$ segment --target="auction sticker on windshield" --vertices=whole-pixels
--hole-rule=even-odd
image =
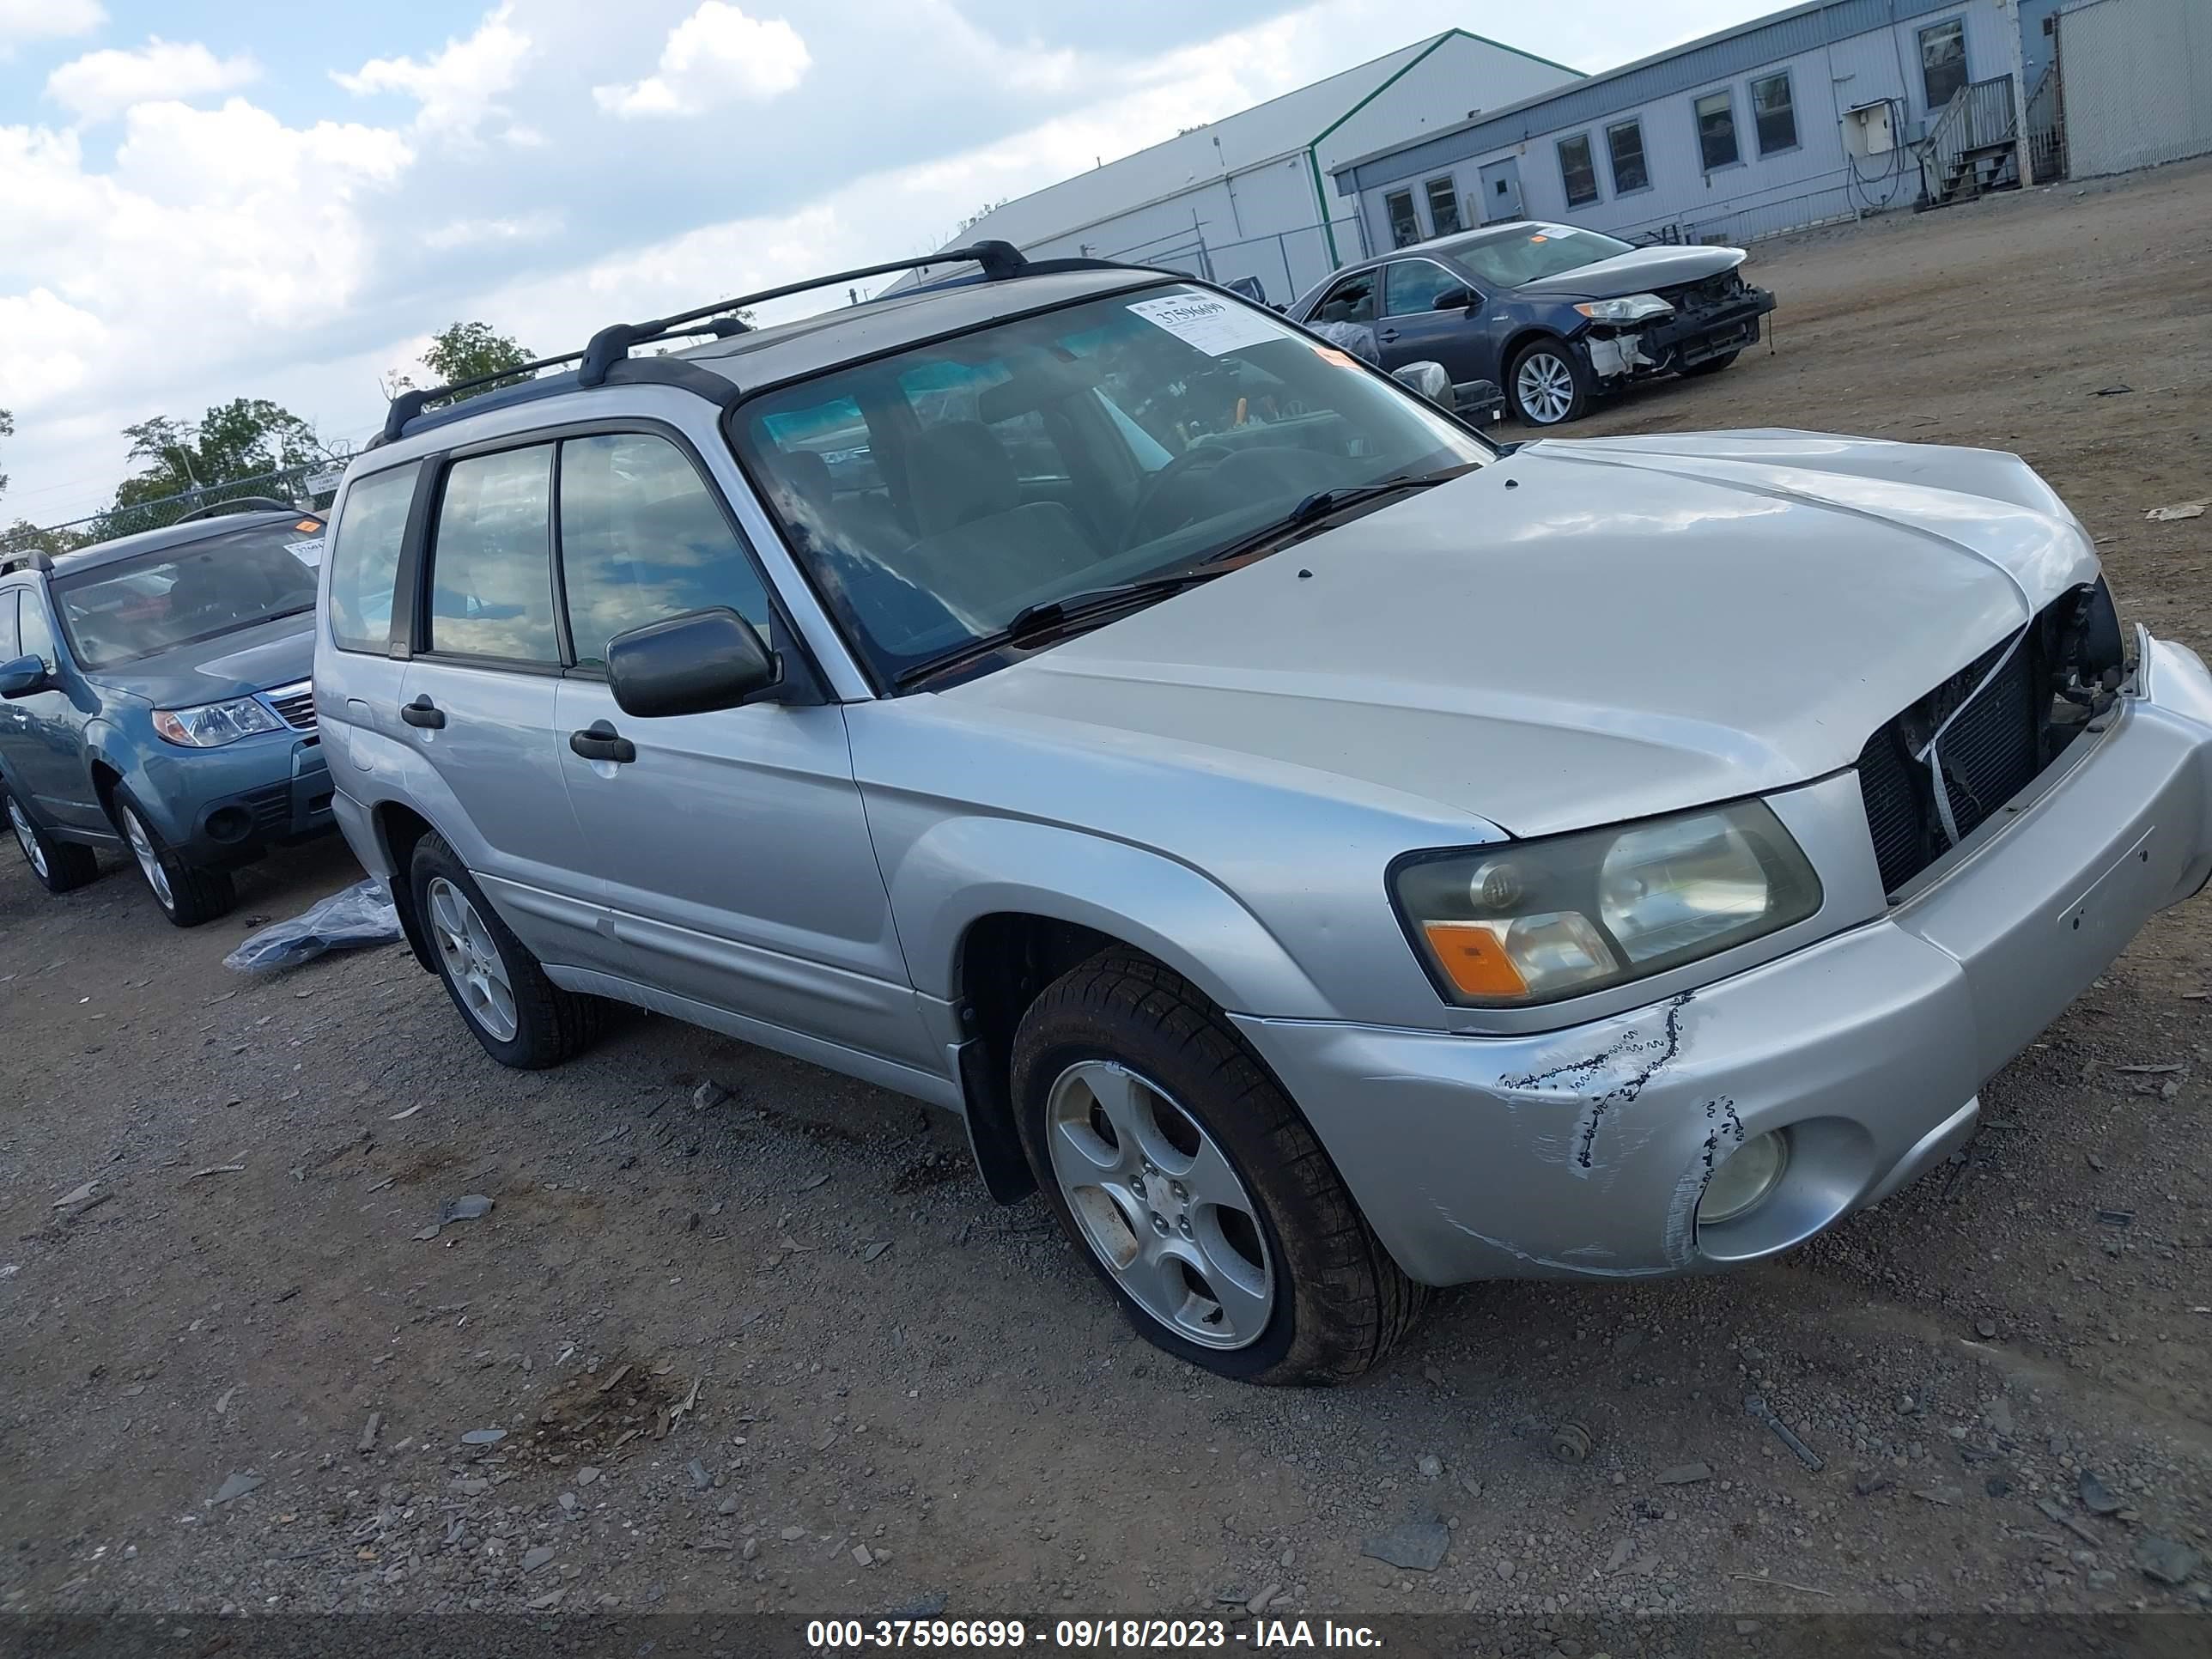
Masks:
[[[325,538],[319,538],[285,544],[286,550],[302,564],[311,568],[319,567],[323,557],[325,544]]]
[[[1284,338],[1290,331],[1250,307],[1199,294],[1130,302],[1128,310],[1181,338],[1199,349],[1216,357],[1245,347]]]

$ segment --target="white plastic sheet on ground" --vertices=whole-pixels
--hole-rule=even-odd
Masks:
[[[248,973],[269,973],[296,966],[332,950],[363,948],[388,943],[403,937],[395,906],[380,882],[370,878],[323,899],[300,915],[267,927],[249,936],[224,959],[224,966]]]

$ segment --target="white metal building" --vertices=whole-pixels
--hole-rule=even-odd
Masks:
[[[1011,242],[1034,258],[1085,255],[1168,265],[1219,282],[1255,279],[1267,301],[1284,303],[1341,263],[1366,252],[1352,207],[1328,180],[1347,158],[1465,122],[1470,116],[1582,78],[1578,70],[1455,28],[1003,204],[985,216],[961,240],[994,238]]]
[[[1447,201],[1460,223],[1527,216],[1565,220],[1634,240],[1663,235],[1734,242],[1916,202],[1924,185],[1918,144],[1952,140],[1937,186],[1984,187],[2020,161],[2004,145],[2021,128],[2030,94],[2020,15],[2049,11],[2051,0],[1814,0],[1411,140],[1393,140],[1340,163],[1335,177],[1356,205],[1369,242],[1383,249],[1439,233],[1431,204]]]

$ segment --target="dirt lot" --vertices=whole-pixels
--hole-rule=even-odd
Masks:
[[[568,1068],[532,1077],[501,1071],[467,1038],[439,987],[395,947],[250,981],[219,965],[242,933],[356,878],[333,842],[259,868],[236,917],[184,934],[161,922],[127,866],[59,901],[0,860],[0,1607],[43,1611],[610,1608],[859,1613],[941,1606],[954,1613],[1222,1613],[1273,1587],[1273,1612],[1583,1615],[2170,1608],[2212,1601],[2212,1371],[2208,898],[2157,920],[2116,969],[1984,1093],[1987,1125],[1970,1158],[1784,1261],[1727,1279],[1620,1286],[1490,1285],[1450,1294],[1379,1376],[1335,1392],[1252,1391],[1178,1368],[1134,1340],[1037,1206],[994,1209],[968,1171],[958,1127],[909,1103],[692,1029],[639,1016]],[[2099,539],[2126,610],[2212,652],[2211,519],[2150,525],[2145,507],[2212,496],[2212,167],[2196,167],[1764,246],[1754,270],[1781,293],[1779,343],[1713,380],[1652,388],[1583,432],[1791,425],[2017,449],[2058,486]],[[1435,1514],[1453,1529],[1440,1567],[1407,1571],[1362,1556],[1368,1536]],[[1826,1462],[1809,1471],[1742,1404],[1765,1397]],[[496,1207],[424,1237],[443,1202],[468,1194]],[[1555,1431],[1585,1425],[1587,1461],[1555,1459]]]

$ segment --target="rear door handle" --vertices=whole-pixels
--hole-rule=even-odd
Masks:
[[[400,716],[404,723],[421,728],[439,729],[447,726],[447,717],[443,711],[438,709],[428,696],[425,693],[400,708]]]
[[[636,760],[635,743],[620,736],[610,722],[600,719],[589,727],[571,732],[569,745],[574,753],[586,760],[629,763]]]

